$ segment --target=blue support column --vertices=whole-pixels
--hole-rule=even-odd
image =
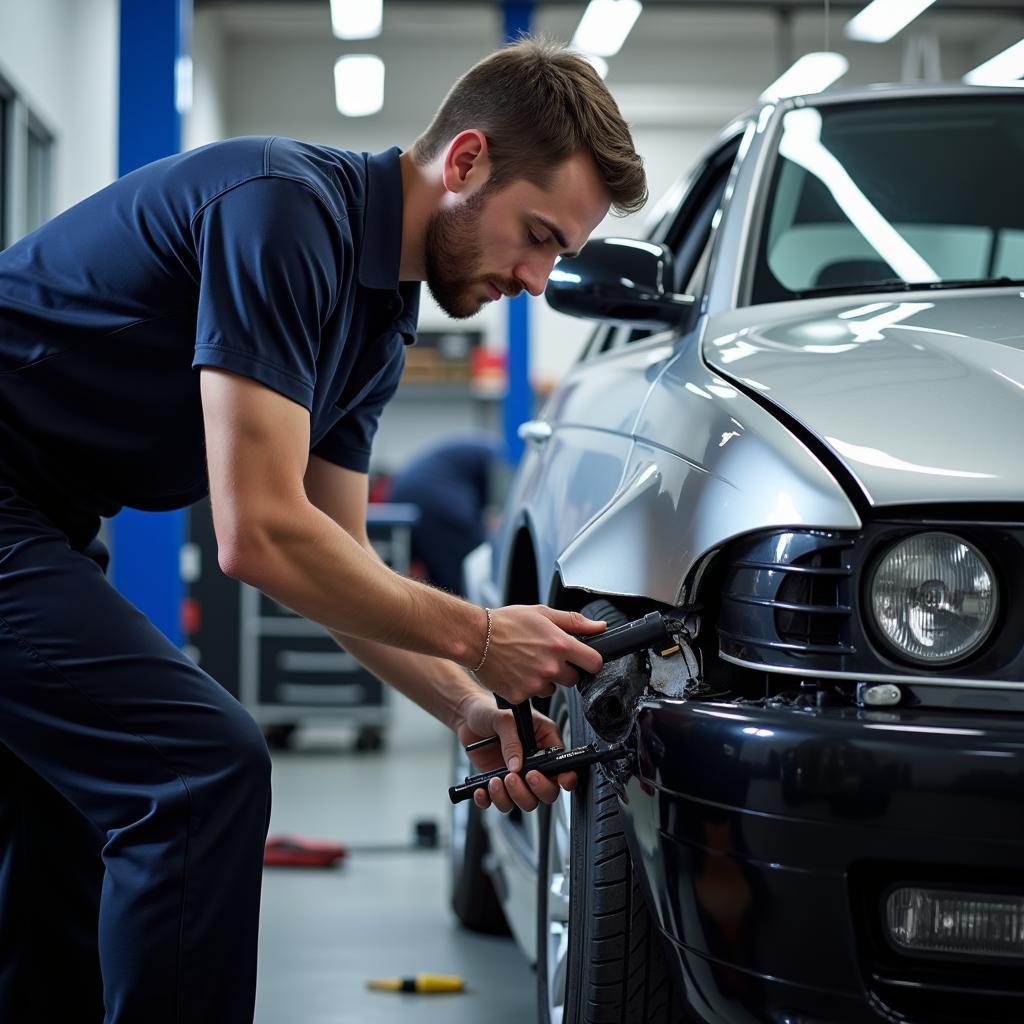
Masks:
[[[507,319],[508,335],[507,360],[507,375],[508,383],[503,412],[506,458],[511,465],[515,465],[521,457],[523,445],[517,434],[519,425],[532,417],[534,399],[529,377],[529,354],[530,338],[528,297],[524,294],[513,300],[506,300],[508,311]],[[506,0],[503,4],[505,39],[508,43],[530,32],[534,5],[532,0]]]
[[[181,150],[181,118],[176,105],[176,70],[179,58],[187,53],[192,0],[120,0],[120,29],[118,175]],[[148,513],[126,509],[112,521],[112,575],[114,584],[174,642],[181,644],[180,608],[183,592],[179,568],[180,549],[184,538],[184,512]]]

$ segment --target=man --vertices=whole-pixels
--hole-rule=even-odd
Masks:
[[[325,627],[372,670],[451,726],[465,743],[497,731],[503,742],[476,764],[517,768],[521,756],[509,713],[496,710],[491,691],[515,702],[572,683],[601,659],[571,635],[599,632],[602,625],[544,607],[479,608],[390,572],[373,554],[364,527],[369,450],[379,414],[398,381],[423,279],[449,314],[463,317],[504,294],[541,293],[555,258],[578,251],[611,205],[633,210],[645,200],[644,172],[616,106],[588,64],[564,51],[526,41],[487,58],[456,83],[431,125],[409,153],[356,154],[279,139],[235,139],[145,166],[77,205],[0,255],[0,1018],[26,1024],[60,1021],[114,1024],[238,1024],[252,1019],[261,859],[269,806],[269,759],[261,736],[248,714],[107,584],[96,529],[120,505],[159,510],[183,506],[210,490],[221,568]],[[558,794],[557,783],[532,774],[493,785],[479,803],[530,810]],[[537,716],[541,743],[560,741],[552,722]]]
[[[411,532],[411,557],[425,567],[430,583],[450,593],[463,594],[462,563],[466,556],[486,539],[485,516],[492,476],[502,454],[502,446],[496,437],[485,435],[449,438],[421,452],[392,477],[388,491],[388,500],[399,503],[411,503],[419,509],[419,516]]]

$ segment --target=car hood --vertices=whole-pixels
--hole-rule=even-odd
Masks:
[[[872,505],[966,501],[1024,501],[1024,467],[1018,447],[1024,427],[1024,293],[1018,288],[911,292],[893,296],[867,295],[835,297],[750,307],[712,318],[704,337],[703,357],[711,367],[783,410],[826,445],[854,476]]]

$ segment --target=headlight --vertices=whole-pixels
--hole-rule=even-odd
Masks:
[[[870,604],[876,625],[884,642],[900,656],[923,665],[941,665],[962,659],[978,649],[991,633],[997,614],[997,590],[994,573],[988,561],[973,545],[961,538],[947,533],[929,532],[907,537],[888,550],[876,567],[870,585]]]

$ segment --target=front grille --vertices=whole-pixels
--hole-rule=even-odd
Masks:
[[[813,647],[830,647],[837,650],[844,650],[840,636],[843,617],[850,615],[850,607],[843,602],[840,592],[843,583],[850,578],[850,570],[840,565],[842,548],[830,547],[800,556],[788,570],[778,590],[775,605],[775,624],[781,638],[786,642]]]
[[[854,542],[849,536],[821,531],[794,532],[786,531],[746,539],[730,548],[723,581],[719,634],[722,651],[749,662],[776,663],[780,657],[794,662],[810,655],[839,658],[856,652],[849,638],[849,622],[852,611],[852,570],[848,556]]]

